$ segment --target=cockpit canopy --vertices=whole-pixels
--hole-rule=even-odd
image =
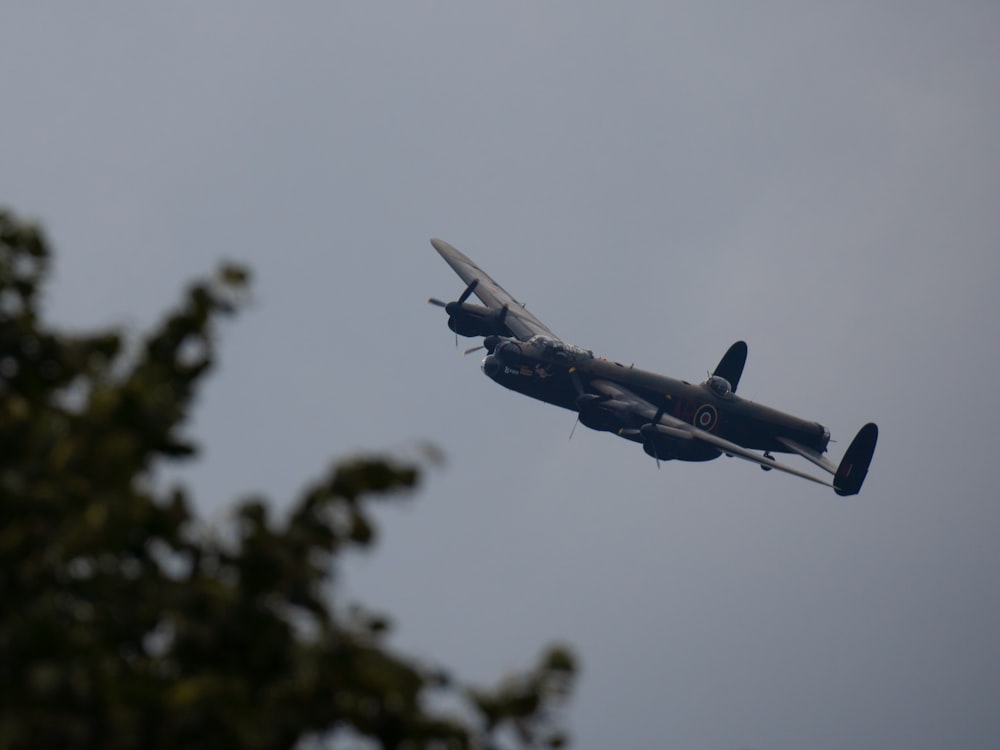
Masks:
[[[542,335],[535,335],[528,340],[527,344],[541,353],[544,358],[569,363],[577,362],[593,358],[593,352],[565,342]]]
[[[732,386],[728,380],[720,376],[714,375],[707,380],[707,384],[710,389],[717,397],[730,399],[734,397]]]

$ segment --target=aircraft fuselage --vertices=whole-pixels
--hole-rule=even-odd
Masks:
[[[831,436],[824,426],[739,397],[730,392],[719,396],[707,383],[694,384],[598,357],[572,346],[567,356],[563,346],[548,347],[530,342],[509,342],[504,340],[484,359],[482,369],[494,381],[513,391],[579,413],[581,422],[590,428],[612,432],[641,443],[645,442],[639,431],[649,418],[617,404],[614,397],[581,396],[582,390],[593,390],[593,384],[602,382],[621,385],[676,418],[745,447],[771,452],[791,452],[778,438],[784,438],[823,454]],[[661,437],[662,448],[658,457],[686,460],[707,460],[721,455],[718,450],[686,440]]]

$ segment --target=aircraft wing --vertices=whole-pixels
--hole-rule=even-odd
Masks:
[[[520,340],[526,340],[539,334],[558,340],[557,336],[510,294],[465,255],[450,244],[439,239],[432,239],[431,244],[466,284],[478,281],[473,292],[489,309],[499,310],[507,306],[508,312],[504,321],[511,333]]]
[[[602,394],[628,404],[638,414],[648,419],[651,423],[659,416],[657,426],[663,433],[676,438],[697,440],[711,445],[726,453],[771,469],[775,469],[829,487],[835,487],[832,483],[790,466],[764,456],[709,432],[700,429],[669,414],[661,414],[655,405],[619,384],[598,379],[591,381],[590,386]]]

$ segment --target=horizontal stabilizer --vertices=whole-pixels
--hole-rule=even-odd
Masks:
[[[777,440],[793,452],[798,454],[831,474],[836,475],[838,467],[831,462],[824,456],[816,450],[801,445],[790,439],[778,436]]]
[[[868,423],[862,427],[848,448],[840,464],[834,477],[834,489],[837,494],[843,496],[849,496],[858,494],[865,479],[875,450],[878,434],[878,427],[873,423]]]

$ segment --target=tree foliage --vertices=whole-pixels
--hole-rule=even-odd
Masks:
[[[224,528],[209,528],[196,517],[195,505],[183,487],[161,487],[154,471],[165,462],[191,459],[196,450],[183,432],[197,389],[215,362],[217,323],[238,310],[249,286],[248,271],[232,265],[187,289],[180,304],[138,342],[116,329],[68,334],[44,323],[40,304],[53,256],[40,229],[0,210],[0,748],[259,748],[332,747],[359,742],[384,748],[556,747],[565,743],[557,718],[574,676],[574,659],[564,648],[549,649],[534,667],[489,689],[470,687],[389,648],[386,618],[337,604],[331,576],[342,553],[373,544],[373,502],[406,497],[422,476],[420,466],[377,455],[341,462],[311,485],[280,519],[264,499],[239,502]],[[454,705],[450,713],[427,704]]]

